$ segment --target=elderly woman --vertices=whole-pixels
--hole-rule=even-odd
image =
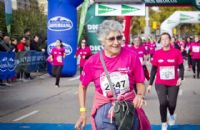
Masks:
[[[134,120],[133,125],[129,130],[151,130],[150,125],[148,120],[144,112],[141,107],[143,106],[144,102],[144,95],[145,91],[144,82],[145,79],[142,67],[139,59],[137,55],[131,49],[121,48],[122,40],[122,26],[119,22],[112,20],[106,20],[98,27],[97,34],[98,38],[101,42],[103,49],[101,53],[109,74],[111,80],[115,91],[115,95],[117,96],[117,100],[127,101],[131,103],[136,108]],[[112,115],[112,111],[113,105],[116,99],[114,97],[110,87],[102,64],[100,58],[100,52],[90,57],[90,58],[85,64],[80,78],[81,82],[79,88],[80,115],[80,117],[77,122],[75,126],[76,129],[81,130],[85,126],[86,122],[86,112],[87,110],[85,106],[86,102],[86,97],[87,87],[90,82],[94,82],[95,87],[95,91],[94,102],[91,115],[91,124],[93,130],[117,130],[118,128],[115,122],[115,119]],[[135,86],[137,90],[137,94],[134,90],[135,90]]]

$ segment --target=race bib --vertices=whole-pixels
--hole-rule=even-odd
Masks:
[[[175,79],[175,67],[173,66],[163,66],[165,67],[160,67],[160,79],[165,80],[170,80]]]
[[[57,62],[63,63],[62,62],[62,56],[58,56],[57,58]]]
[[[130,90],[129,85],[129,80],[128,75],[123,73],[117,72],[114,72],[110,73],[110,76],[112,84],[114,87],[116,95],[122,94],[125,93]],[[107,97],[107,92],[110,92],[111,88],[110,87],[106,76],[104,74],[100,79],[100,84],[103,94],[103,95]]]
[[[200,51],[200,47],[198,46],[193,46],[192,48],[192,52],[199,53]]]

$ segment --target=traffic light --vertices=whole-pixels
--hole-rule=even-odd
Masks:
[[[144,2],[144,0],[95,0],[95,3],[99,3],[110,4],[140,4]]]

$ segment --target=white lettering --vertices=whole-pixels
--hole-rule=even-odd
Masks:
[[[178,3],[177,0],[156,0],[157,3]]]

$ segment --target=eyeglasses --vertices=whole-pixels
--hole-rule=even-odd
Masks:
[[[105,39],[111,42],[114,42],[115,40],[120,41],[124,38],[123,37],[122,35],[117,35],[119,36],[113,37],[115,36]]]

